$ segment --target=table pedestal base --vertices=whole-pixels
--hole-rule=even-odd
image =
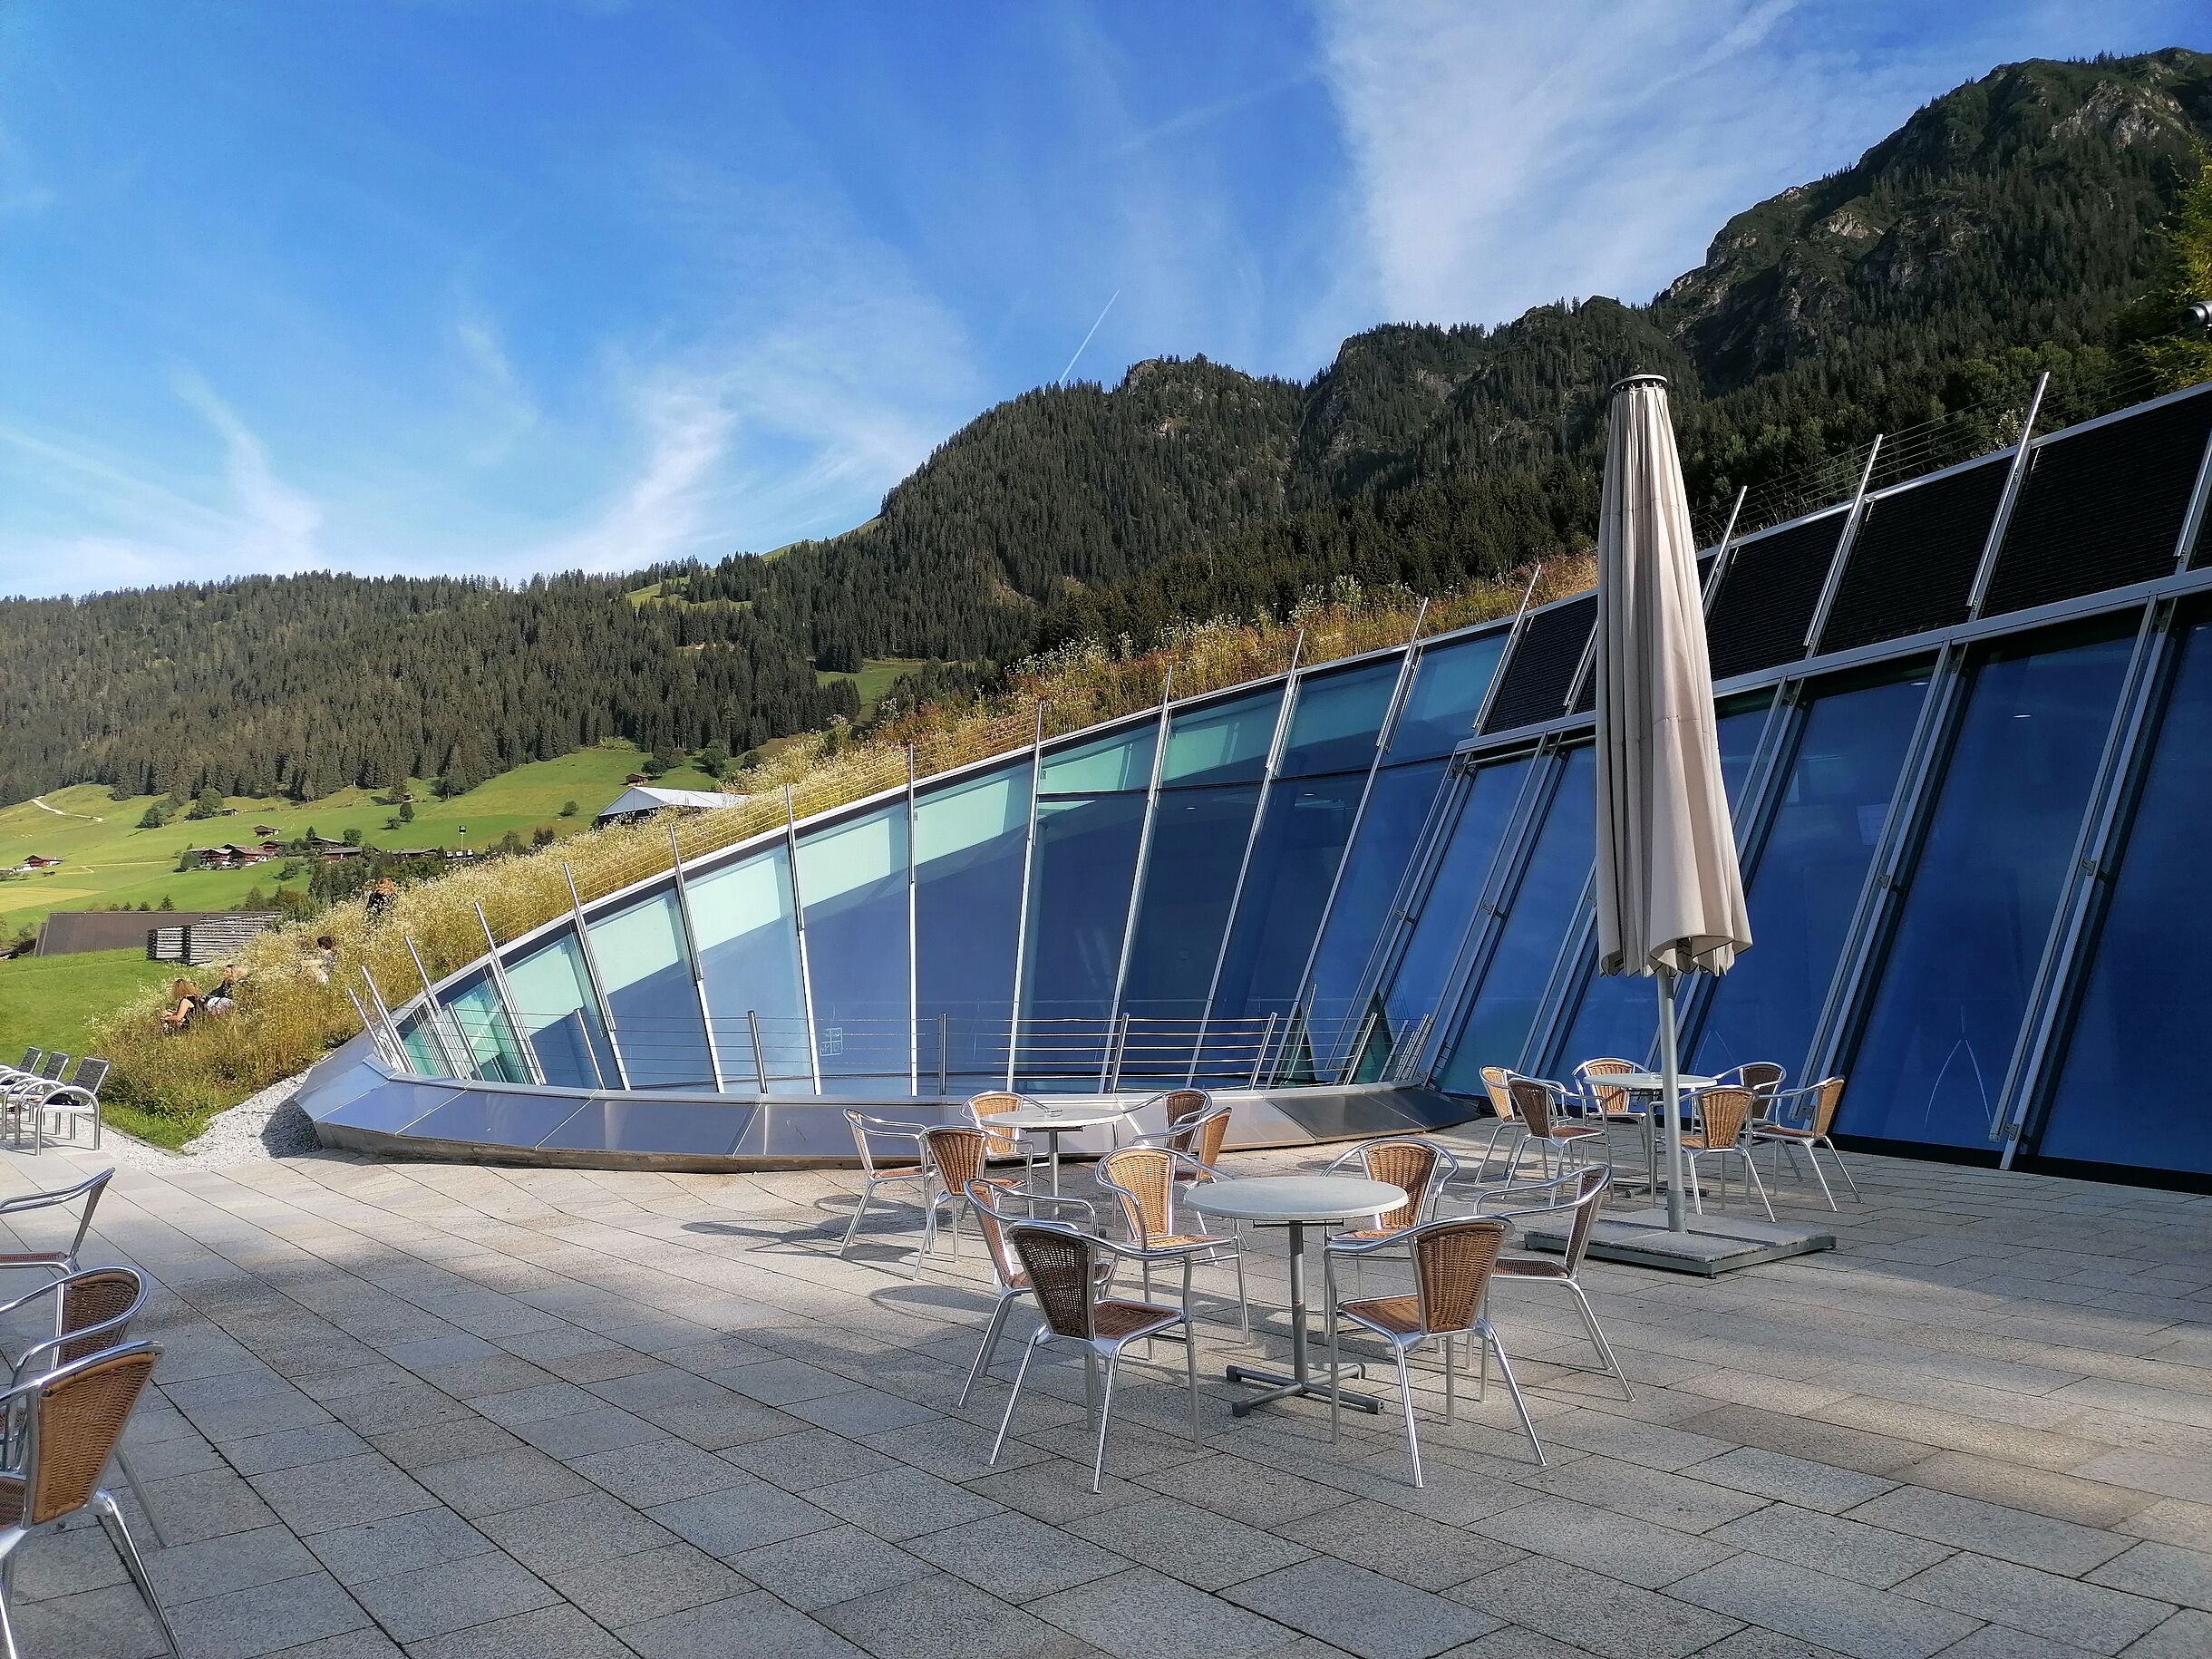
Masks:
[[[1310,1396],[1326,1400],[1333,1391],[1328,1377],[1298,1376],[1234,1364],[1227,1366],[1225,1374],[1230,1382],[1256,1386],[1264,1392],[1231,1402],[1232,1414],[1240,1418],[1263,1405],[1289,1397]],[[1374,1396],[1344,1392],[1340,1398],[1344,1406],[1379,1415],[1383,1402]],[[1346,1376],[1364,1377],[1363,1365],[1354,1362],[1342,1368]]]

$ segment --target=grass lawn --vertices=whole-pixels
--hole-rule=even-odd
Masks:
[[[616,797],[644,757],[630,744],[606,744],[513,769],[452,800],[435,800],[425,783],[412,783],[414,820],[387,829],[398,808],[379,804],[369,791],[349,789],[312,803],[233,797],[234,815],[194,821],[179,817],[157,830],[136,828],[152,798],[141,796],[117,802],[99,785],[77,785],[0,809],[0,868],[35,854],[63,859],[57,870],[0,883],[0,934],[12,935],[56,909],[171,902],[179,909],[217,909],[235,907],[257,886],[266,896],[276,888],[277,861],[235,870],[176,870],[179,855],[186,847],[256,840],[255,825],[272,825],[282,839],[296,839],[311,830],[332,839],[358,828],[370,843],[383,848],[490,846],[511,829],[526,838],[541,826],[567,835],[590,828],[593,815]],[[671,788],[710,789],[713,782],[692,768],[672,771],[662,781]],[[572,819],[558,815],[569,800],[579,807]],[[288,886],[305,888],[306,866]]]
[[[164,983],[185,971],[174,964],[148,961],[141,951],[122,950],[0,962],[0,1057],[12,1063],[31,1045],[82,1056],[90,1024],[147,986]],[[108,1123],[145,1140],[173,1149],[198,1133],[207,1120],[198,1116],[158,1116],[111,1102],[103,1112]]]
[[[884,658],[880,659],[862,659],[862,668],[856,674],[817,670],[816,677],[820,684],[840,680],[854,681],[862,715],[872,711],[900,676],[923,665],[927,659]]]

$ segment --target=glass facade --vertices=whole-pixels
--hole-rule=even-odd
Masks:
[[[505,984],[479,962],[394,1011],[409,1099],[329,1089],[334,1122],[435,1124],[445,1140],[538,1138],[548,1147],[728,1154],[777,1144],[786,1101],[812,1095],[955,1098],[1008,1081],[1041,1090],[1243,1083],[1268,1036],[1273,1084],[1413,1082],[1475,1098],[1485,1062],[1557,1072],[1596,1053],[1650,1054],[1650,985],[1594,975],[1588,909],[1593,768],[1586,725],[1548,686],[1573,665],[1524,646],[1588,614],[1587,597],[1541,611],[1516,635],[1501,624],[1152,713],[810,823],[690,868],[684,892],[666,876],[595,901],[583,939],[565,922],[505,951]],[[1809,680],[1788,657],[1806,596],[1739,560],[1713,641],[1776,665],[1743,671],[1778,711],[1731,705],[1720,724],[1756,944],[1725,977],[1694,982],[1684,1002],[1686,1063],[1705,1072],[1758,1058],[1843,1073],[1846,1142],[2154,1171],[2212,1182],[2212,1114],[2145,1079],[2194,1035],[2195,988],[2212,968],[2212,876],[2197,849],[2212,792],[2212,579],[2188,503],[2205,460],[2199,442],[2134,443],[2131,412],[2096,441],[2100,491],[2155,495],[2165,517],[2134,527],[2129,590],[2097,591],[2100,554],[2052,541],[2052,606],[1963,616],[1951,576],[1933,609],[1901,587],[1845,673]],[[1884,518],[1941,506],[1933,480],[1882,492]],[[1272,1122],[1350,1125],[1342,1096],[1300,1112],[1287,1095]],[[1474,735],[1488,688],[1508,670],[1529,713],[1496,705]],[[628,1087],[724,1098],[585,1102]],[[2211,387],[2140,411],[2172,439],[2180,405]],[[1452,1111],[1437,1094],[1395,1094],[1387,1111]],[[2038,471],[2046,518],[2068,472]],[[1849,548],[1844,586],[1881,581]],[[776,1109],[753,1107],[762,1072]]]
[[[2003,1085],[2113,713],[2131,642],[2124,635],[2034,651],[2012,646],[1978,665],[1953,754],[1906,890],[1877,994],[1858,1043],[1838,1124],[1844,1133],[1904,1142],[1989,1150]]]

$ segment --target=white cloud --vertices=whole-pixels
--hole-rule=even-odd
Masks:
[[[268,571],[314,568],[325,563],[315,543],[324,511],[314,499],[276,478],[265,443],[197,373],[181,372],[173,383],[178,395],[204,417],[225,442],[225,473],[229,486],[236,547],[231,558],[243,568]]]
[[[1781,189],[1842,166],[1945,84],[1926,55],[1898,51],[1863,56],[1814,44],[1815,29],[1795,30],[1797,0],[1554,0],[1541,7],[1463,6],[1442,0],[1324,0],[1321,21],[1327,76],[1353,158],[1363,237],[1351,286],[1398,319],[1497,323],[1554,297],[1606,293],[1636,302],[1703,257],[1705,241],[1730,215]]]
[[[631,475],[597,508],[590,522],[527,552],[521,560],[529,569],[580,569],[599,574],[626,570],[689,554],[701,534],[710,474],[723,457],[735,417],[720,388],[673,376],[663,376],[634,388],[633,409],[645,440],[645,455]]]

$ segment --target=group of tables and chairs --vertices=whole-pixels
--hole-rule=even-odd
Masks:
[[[90,1121],[92,1150],[100,1148],[102,1130],[100,1094],[111,1068],[108,1060],[88,1057],[77,1061],[73,1072],[69,1053],[30,1047],[15,1065],[0,1063],[0,1125],[18,1146],[28,1128],[34,1150],[43,1150],[47,1140],[66,1134],[73,1141],[82,1123]]]
[[[42,1276],[37,1287],[0,1303],[0,1650],[17,1653],[14,1602],[15,1567],[23,1545],[87,1512],[99,1521],[174,1656],[182,1654],[115,1495],[104,1483],[109,1469],[119,1470],[160,1542],[160,1525],[121,1448],[123,1434],[161,1356],[161,1345],[130,1334],[147,1301],[147,1287],[137,1269],[119,1264],[86,1266],[82,1260],[95,1210],[114,1171],[107,1169],[67,1188],[0,1199],[0,1225],[20,1239],[26,1218],[36,1230],[60,1224],[60,1235],[48,1247],[0,1251],[0,1267]]]
[[[1478,1399],[1495,1363],[1536,1462],[1547,1461],[1508,1350],[1489,1311],[1496,1281],[1559,1287],[1573,1300],[1604,1371],[1634,1397],[1578,1278],[1593,1226],[1613,1176],[1596,1163],[1520,1181],[1518,1157],[1499,1181],[1426,1135],[1385,1135],[1352,1147],[1320,1173],[1237,1176],[1218,1167],[1232,1108],[1190,1088],[1106,1112],[1097,1101],[1056,1105],[995,1091],[969,1101],[965,1124],[921,1125],[849,1111],[863,1185],[839,1253],[850,1253],[870,1205],[895,1183],[923,1210],[923,1237],[911,1263],[917,1276],[949,1229],[956,1257],[964,1218],[982,1235],[996,1299],[959,1398],[964,1407],[992,1366],[1016,1304],[1033,1305],[1040,1323],[1024,1344],[990,1458],[997,1460],[1037,1351],[1058,1344],[1081,1349],[1096,1431],[1092,1489],[1101,1489],[1115,1382],[1130,1348],[1180,1339],[1194,1441],[1201,1437],[1193,1267],[1220,1266],[1235,1273],[1237,1344],[1251,1344],[1247,1229],[1282,1233],[1288,1266],[1288,1369],[1228,1364],[1236,1418],[1296,1396],[1327,1401],[1334,1436],[1345,1408],[1381,1414],[1388,1397],[1344,1388],[1365,1371],[1344,1353],[1347,1334],[1378,1343],[1392,1358],[1416,1486],[1422,1482],[1412,1354],[1431,1347],[1442,1350],[1445,1419],[1455,1421],[1461,1363],[1477,1371]],[[1095,1160],[1096,1198],[1065,1193],[1058,1152],[1064,1130],[1104,1125],[1112,1145]],[[1566,1228],[1564,1254],[1532,1256],[1510,1248],[1519,1218],[1539,1214]],[[1308,1230],[1322,1235],[1324,1331],[1316,1343],[1308,1304]],[[1412,1286],[1367,1292],[1368,1266],[1394,1262]],[[1162,1295],[1155,1277],[1180,1285]]]

